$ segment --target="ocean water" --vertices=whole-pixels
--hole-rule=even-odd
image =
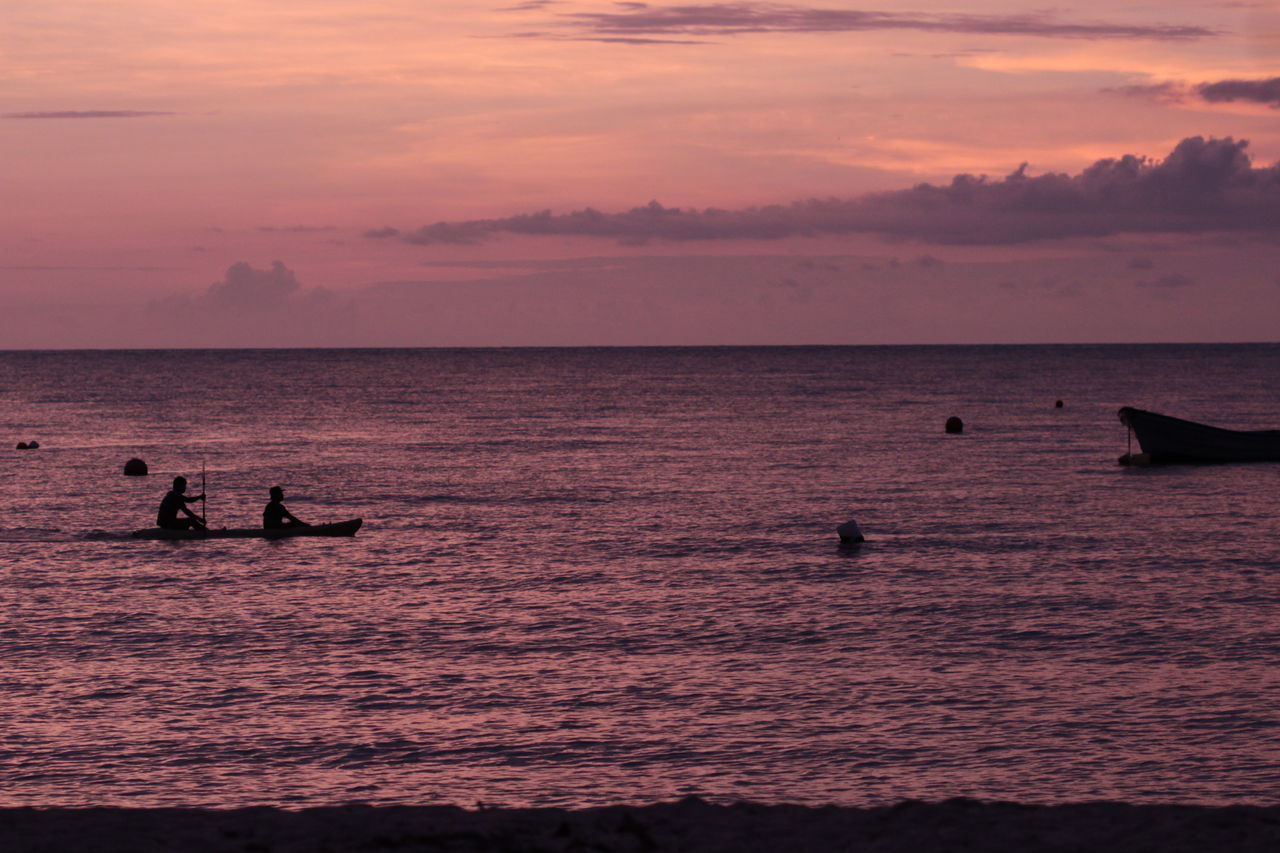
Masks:
[[[1279,789],[1280,464],[1119,468],[1128,437],[1115,412],[1126,404],[1234,428],[1280,428],[1280,345],[319,351],[0,352],[0,446],[38,439],[40,450],[0,452],[0,805],[301,806],[352,802],[579,806],[681,797],[854,805],[962,796],[1046,803],[1099,799],[1135,802],[1274,803]],[[125,534],[150,525],[173,475],[205,483],[212,526],[256,526],[270,485],[283,485],[291,511],[309,522],[364,517],[355,539],[137,541]],[[856,518],[869,541],[841,547],[834,527]],[[151,465],[150,477],[123,477],[122,465],[136,455]],[[966,421],[962,436],[942,431],[951,414]]]

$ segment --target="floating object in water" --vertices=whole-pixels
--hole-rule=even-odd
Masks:
[[[1145,466],[1153,464],[1153,460],[1150,454],[1144,453],[1126,453],[1121,455],[1117,461],[1121,466]]]
[[[345,521],[318,525],[299,525],[280,528],[207,529],[193,529],[179,530],[160,528],[149,528],[135,531],[131,534],[133,538],[157,540],[193,540],[235,538],[253,538],[274,539],[307,536],[322,536],[329,537],[354,536],[362,525],[362,519],[357,518]]]
[[[37,449],[41,446],[37,441],[33,440],[27,443],[27,449]]]
[[[837,532],[842,543],[852,544],[864,542],[865,538],[855,520],[850,520],[837,527]]]
[[[950,416],[945,423],[945,432],[951,434],[959,434],[963,432],[964,426],[962,419],[957,416]]]
[[[1058,399],[1055,404],[1055,408],[1063,408],[1064,404],[1062,400]]]
[[[1215,427],[1130,407],[1122,407],[1117,415],[1138,440],[1142,453],[1127,453],[1120,457],[1120,464],[1135,465],[1186,462],[1217,462],[1280,461],[1280,430],[1239,431]]]
[[[20,450],[24,450],[29,449],[29,445],[25,442],[20,442],[16,444],[16,449]]]
[[[139,458],[131,458],[124,465],[123,473],[128,476],[143,476],[148,475],[149,470],[146,462]]]

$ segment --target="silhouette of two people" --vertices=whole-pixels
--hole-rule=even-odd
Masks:
[[[186,496],[187,481],[183,476],[174,477],[172,488],[163,498],[157,514],[157,527],[170,530],[207,529],[203,518],[191,510],[187,505],[204,499],[204,494],[193,496]],[[179,518],[179,513],[185,514],[186,518]]]
[[[172,488],[163,498],[158,511],[157,522],[158,527],[171,530],[207,529],[205,519],[191,510],[188,504],[203,500],[205,495],[186,496],[187,480],[183,477],[179,476],[174,479]],[[276,529],[309,525],[294,516],[283,504],[284,491],[280,486],[274,486],[269,491],[270,499],[263,512],[263,527],[267,529]],[[188,517],[179,518],[179,512]]]

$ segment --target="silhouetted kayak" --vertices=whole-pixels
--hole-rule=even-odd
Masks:
[[[194,540],[232,538],[253,538],[274,539],[304,536],[324,536],[328,537],[353,536],[362,525],[362,519],[357,518],[344,521],[326,524],[297,526],[270,529],[260,528],[193,530],[173,530],[161,528],[150,528],[133,531],[132,537],[142,539],[169,540]]]
[[[1280,461],[1280,430],[1239,431],[1210,426],[1130,407],[1122,407],[1118,413],[1120,420],[1130,428],[1144,453],[1121,456],[1121,464],[1141,464],[1179,462],[1219,462]]]

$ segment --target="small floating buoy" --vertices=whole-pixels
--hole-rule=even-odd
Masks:
[[[27,449],[38,449],[40,446],[38,442],[33,440],[27,443]]]
[[[855,520],[850,520],[837,527],[837,532],[842,543],[852,544],[864,542],[865,538]]]
[[[945,432],[951,434],[958,434],[963,432],[964,426],[962,419],[956,416],[950,416],[945,423]]]
[[[123,471],[126,476],[144,476],[149,474],[148,467],[145,461],[139,458],[131,458],[125,463]]]
[[[29,445],[25,442],[18,442],[15,449],[22,450],[28,449]]]
[[[1055,408],[1063,408],[1064,404],[1062,400],[1058,399],[1055,404]]]

